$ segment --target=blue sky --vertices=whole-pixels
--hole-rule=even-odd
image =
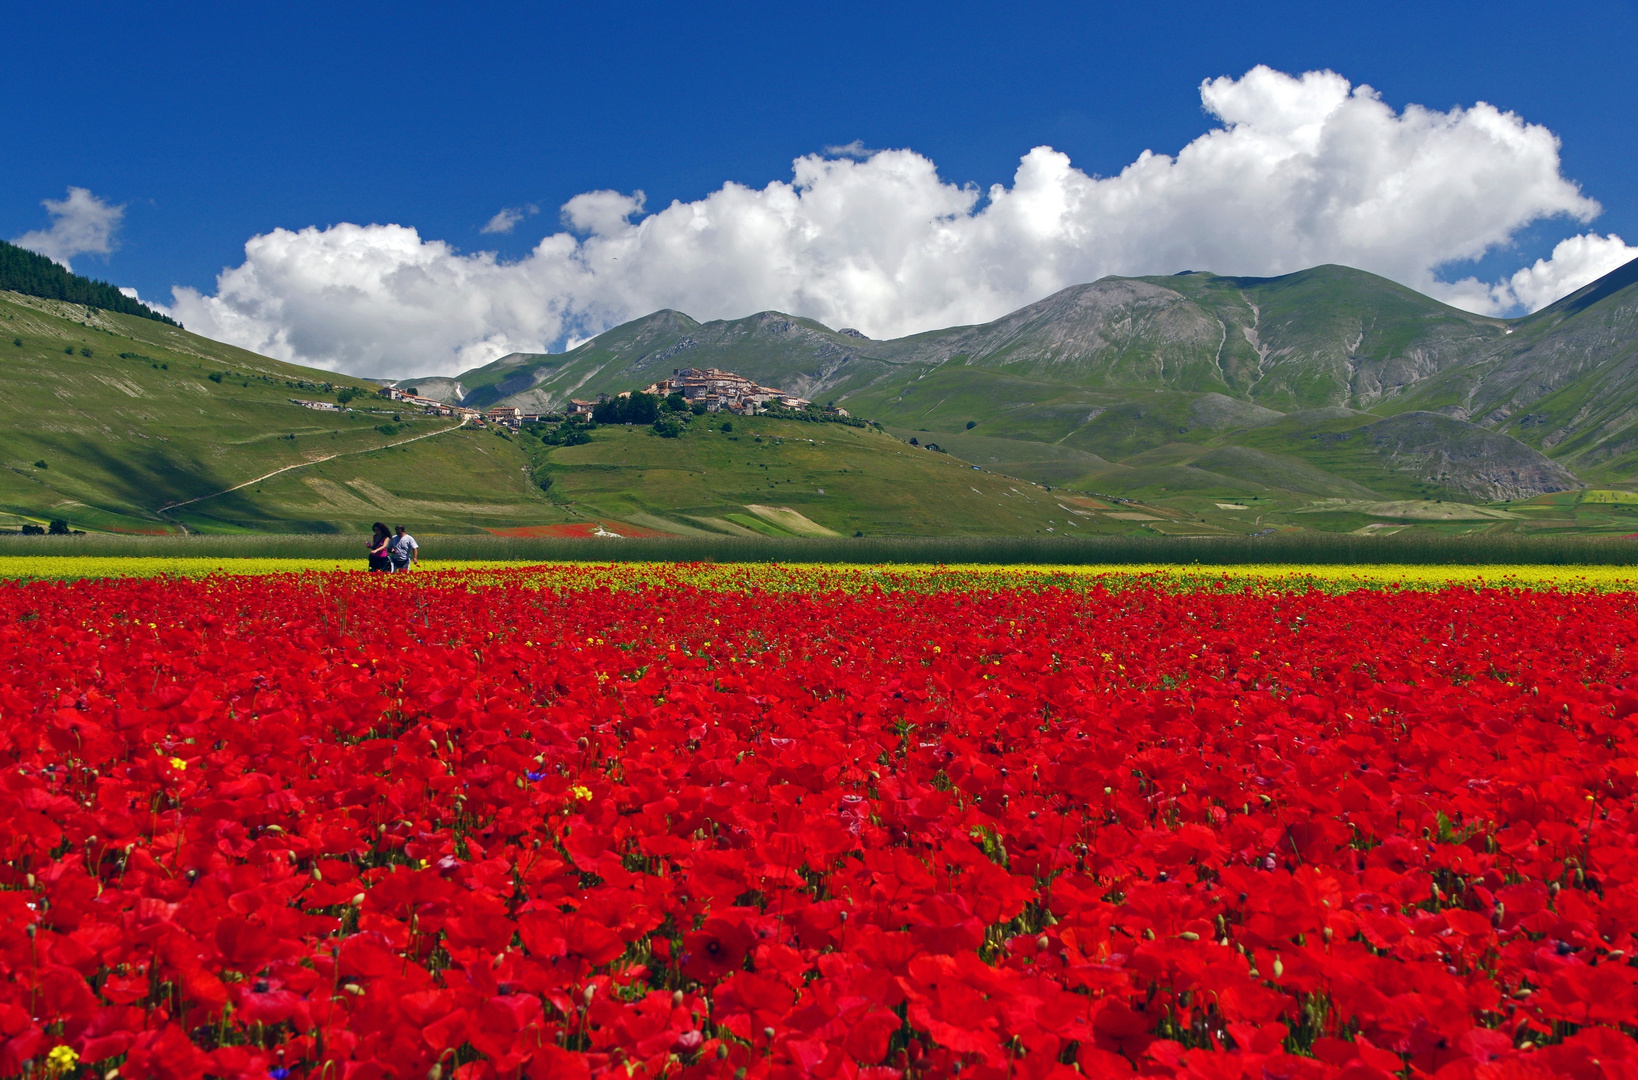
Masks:
[[[581,192],[645,192],[647,212],[704,198],[731,180],[754,188],[791,179],[792,159],[843,144],[914,150],[949,184],[1012,185],[1022,155],[1039,144],[1056,148],[1086,175],[1116,175],[1147,149],[1172,155],[1219,123],[1202,109],[1201,80],[1243,75],[1259,63],[1293,76],[1321,68],[1375,88],[1394,111],[1413,103],[1438,111],[1485,101],[1561,138],[1561,174],[1604,208],[1588,222],[1555,217],[1515,226],[1498,252],[1440,274],[1492,282],[1549,253],[1561,238],[1589,231],[1638,242],[1638,126],[1631,121],[1631,52],[1638,30],[1635,0],[1592,0],[1566,19],[1523,4],[975,4],[931,4],[338,4],[86,5],[69,17],[49,5],[20,5],[7,13],[7,63],[0,67],[8,150],[0,159],[0,236],[15,237],[51,224],[41,202],[82,186],[103,202],[125,206],[111,255],[79,254],[73,267],[169,303],[173,285],[212,294],[219,271],[246,262],[245,241],[276,229],[398,223],[464,253],[490,249],[513,261],[560,227],[559,207]],[[506,234],[479,231],[500,209],[539,207]]]

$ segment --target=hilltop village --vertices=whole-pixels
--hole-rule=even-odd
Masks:
[[[737,373],[713,368],[676,368],[671,378],[652,383],[638,393],[679,403],[697,414],[726,412],[749,416],[773,408],[797,410],[813,410],[813,402],[780,389],[759,384]],[[497,424],[515,428],[525,424],[596,419],[600,407],[631,400],[632,390],[613,395],[601,394],[592,399],[571,399],[561,412],[527,413],[516,407],[500,405],[484,410],[455,405],[389,385],[378,392],[380,396],[424,409],[427,414],[460,418],[472,422]],[[819,410],[829,417],[848,419],[848,410],[829,406]],[[302,403],[311,407],[322,403]]]

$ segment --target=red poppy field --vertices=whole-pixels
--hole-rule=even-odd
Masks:
[[[950,1077],[1451,1078],[1638,1077],[1638,805],[1637,594],[1491,590],[1303,592],[1127,586],[804,590],[702,587],[683,573],[611,578],[588,571],[372,577],[358,573],[0,585],[0,1075],[143,1078]]]

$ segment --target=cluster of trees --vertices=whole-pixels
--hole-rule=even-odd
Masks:
[[[67,521],[60,519],[54,519],[49,522],[49,526],[44,528],[40,526],[25,523],[20,530],[22,535],[60,535],[83,534],[83,530],[71,530]]]
[[[787,408],[776,403],[771,403],[763,409],[764,415],[771,418],[816,423],[831,423],[860,428],[867,428],[873,426],[871,422],[850,416],[844,416],[813,403],[798,409]]]
[[[688,418],[694,415],[705,415],[706,409],[703,403],[690,404],[680,393],[661,398],[639,390],[626,396],[611,398],[596,405],[592,413],[593,422],[599,424],[615,424],[652,425],[661,436],[674,438],[680,435]]]
[[[10,290],[27,295],[85,305],[119,313],[138,316],[177,326],[181,324],[121,293],[113,285],[74,274],[47,258],[0,240],[0,290]]]
[[[565,419],[555,426],[537,423],[525,424],[522,430],[526,433],[540,439],[543,443],[553,446],[570,446],[581,445],[591,441],[586,425]]]

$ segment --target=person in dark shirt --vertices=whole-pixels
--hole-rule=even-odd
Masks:
[[[373,535],[368,547],[368,570],[388,572],[392,569],[389,554],[392,537],[384,523],[376,522],[373,527]]]

